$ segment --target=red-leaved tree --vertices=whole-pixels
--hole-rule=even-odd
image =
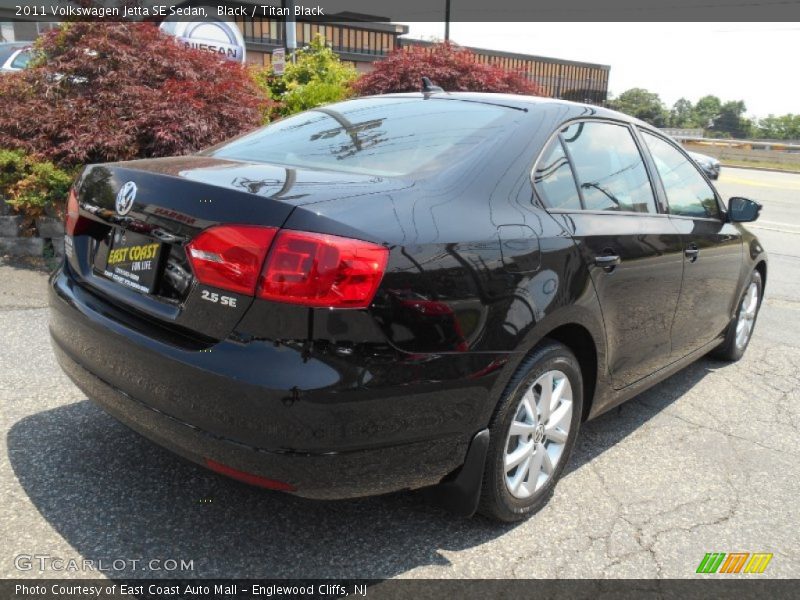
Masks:
[[[478,62],[477,57],[473,52],[451,43],[439,43],[428,47],[414,46],[398,49],[381,61],[375,63],[375,69],[361,76],[353,86],[356,92],[362,95],[400,92],[419,91],[421,86],[421,78],[426,75],[435,84],[447,91],[471,91],[539,95],[539,87],[520,72],[505,70],[498,66]]]
[[[150,23],[81,23],[68,24],[43,36],[39,44],[41,55],[32,68],[0,78],[0,148],[20,149],[67,167],[85,163],[185,154],[216,143],[259,125],[263,100],[242,66],[205,52],[185,48]]]

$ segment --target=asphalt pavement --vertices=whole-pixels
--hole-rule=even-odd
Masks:
[[[247,487],[188,463],[134,434],[88,401],[57,368],[47,337],[46,272],[8,261],[0,262],[0,421],[6,442],[0,451],[0,537],[0,577],[406,577],[410,578],[647,577],[691,578],[707,552],[768,552],[774,555],[762,577],[800,577],[800,437],[800,376],[800,176],[724,167],[718,186],[724,196],[743,195],[764,202],[762,217],[754,226],[770,256],[766,297],[750,348],[741,362],[730,364],[704,359],[584,427],[568,470],[547,507],[518,525],[498,525],[482,518],[460,519],[428,503],[416,492],[349,501],[318,502]]]

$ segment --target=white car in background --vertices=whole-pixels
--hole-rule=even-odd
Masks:
[[[31,42],[11,42],[7,43],[0,43],[0,73],[15,72],[26,68],[32,57],[32,47]]]

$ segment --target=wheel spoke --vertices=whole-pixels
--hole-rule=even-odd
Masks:
[[[559,380],[555,384],[550,406],[552,411],[553,407],[558,405],[561,400],[564,399],[563,397],[568,386],[568,381],[565,376]]]
[[[520,486],[525,480],[529,473],[531,461],[531,455],[527,455],[517,469],[511,482],[510,487],[511,491],[515,493],[519,491]]]
[[[540,380],[541,391],[538,405],[539,411],[539,422],[546,423],[549,417],[553,398],[553,373],[552,371],[545,374]]]
[[[559,428],[554,427],[545,429],[545,437],[552,442],[562,444],[566,442],[568,436],[567,432]]]
[[[526,436],[533,433],[536,429],[536,425],[518,421],[514,421],[511,425],[510,430],[510,436]]]
[[[528,417],[534,425],[538,423],[538,419],[536,411],[531,403],[531,400],[535,401],[532,388],[525,393],[522,399],[522,406]]]
[[[521,444],[511,453],[505,456],[505,466],[507,471],[518,465],[531,454],[534,448],[534,444],[530,441],[529,443]]]
[[[540,444],[540,450],[543,454],[542,469],[547,475],[552,475],[554,468],[551,458],[544,444]]]
[[[546,450],[543,444],[538,444],[533,454],[531,463],[529,467],[530,476],[529,480],[532,491],[536,489],[536,483],[539,477],[542,467]]]
[[[572,401],[563,401],[550,416],[548,421],[545,426],[545,434],[551,429],[554,429],[559,427],[563,429],[568,429],[572,414]]]

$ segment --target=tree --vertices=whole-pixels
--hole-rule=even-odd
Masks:
[[[800,115],[790,114],[779,116],[770,115],[758,122],[758,126],[757,133],[759,137],[778,140],[800,140]]]
[[[751,122],[744,118],[746,107],[744,101],[728,101],[721,105],[717,116],[711,130],[729,137],[738,138],[747,138],[751,131]]]
[[[257,70],[254,74],[254,78],[260,87],[268,93],[271,99],[278,102],[267,117],[293,114],[324,104],[343,100],[352,94],[351,85],[358,75],[355,69],[342,63],[338,56],[326,43],[325,39],[318,33],[307,47],[296,51],[294,62],[288,63],[282,76],[275,75],[272,68]]]
[[[697,125],[705,129],[711,128],[716,120],[719,116],[722,103],[718,97],[712,95],[708,95],[699,99],[695,105],[694,110],[694,118]]]
[[[676,101],[670,111],[669,120],[669,126],[676,128],[691,128],[696,126],[696,123],[694,119],[694,107],[689,99],[681,98]]]
[[[75,22],[45,34],[38,43],[40,57],[32,68],[0,78],[0,147],[20,149],[67,167],[89,162],[100,162],[189,153],[218,142],[258,125],[262,98],[242,66],[219,58],[210,53],[185,48],[150,23],[99,23]]]
[[[420,91],[422,76],[427,76],[435,84],[447,91],[471,91],[539,95],[539,87],[520,72],[505,70],[497,66],[477,62],[475,53],[449,42],[435,44],[429,47],[413,46],[396,50],[383,60],[376,63],[373,71],[363,75],[356,81],[353,87],[361,95],[416,91]]]
[[[614,109],[642,120],[656,127],[663,127],[666,125],[668,114],[666,109],[658,94],[651,92],[642,88],[631,88],[609,102],[609,106]]]

